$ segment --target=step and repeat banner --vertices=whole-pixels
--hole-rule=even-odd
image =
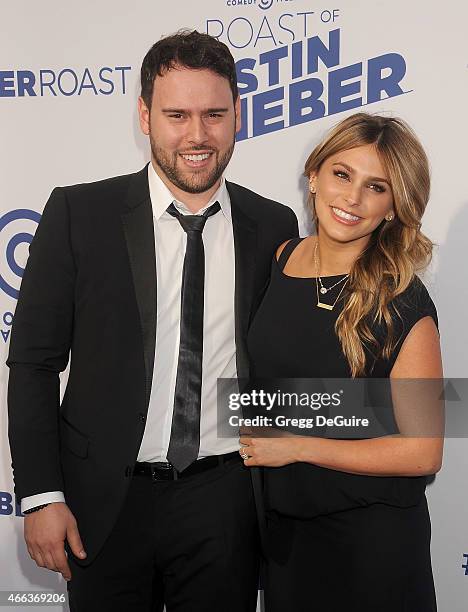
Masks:
[[[135,3],[116,0],[69,2],[20,0],[14,3],[2,3],[0,25],[0,298],[1,340],[0,390],[2,401],[0,428],[0,590],[31,590],[66,591],[61,576],[34,566],[23,542],[23,518],[14,496],[7,436],[6,393],[8,370],[4,364],[8,351],[9,337],[28,249],[53,186],[87,182],[140,169],[149,159],[148,141],[139,131],[136,108],[141,60],[150,46],[161,37],[182,28],[194,28],[217,37],[228,45],[237,62],[243,125],[226,177],[291,206],[299,217],[302,236],[312,230],[306,208],[307,182],[302,176],[304,160],[330,126],[357,110],[403,117],[416,131],[428,152],[432,170],[432,193],[422,228],[436,245],[434,261],[424,279],[438,308],[445,377],[466,377],[468,330],[465,324],[468,284],[464,261],[468,228],[467,138],[468,50],[466,43],[467,3],[456,0],[418,2],[369,0],[145,0]],[[432,521],[432,553],[439,607],[442,612],[462,612],[468,599],[467,450],[466,439],[447,439],[444,466],[428,489]],[[337,559],[335,572],[346,573],[347,559]]]

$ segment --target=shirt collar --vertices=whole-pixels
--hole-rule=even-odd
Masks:
[[[153,215],[158,221],[164,213],[172,202],[182,214],[193,214],[185,205],[184,203],[177,200],[156,172],[151,162],[148,164],[148,177],[150,197],[153,211]],[[231,223],[231,209],[230,200],[224,177],[222,177],[220,185],[218,189],[207,204],[196,214],[201,214],[215,202],[218,201],[220,205],[222,213],[227,220]]]

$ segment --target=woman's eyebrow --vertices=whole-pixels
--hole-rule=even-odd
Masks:
[[[354,169],[347,164],[343,162],[338,161],[338,162],[332,164],[333,166],[338,165],[344,166],[350,173],[354,173],[355,171]],[[379,177],[368,177],[368,180],[372,180],[380,182],[384,182],[390,185],[389,181],[387,179]]]

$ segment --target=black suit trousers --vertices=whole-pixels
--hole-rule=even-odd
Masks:
[[[184,479],[154,482],[147,476],[133,476],[125,501],[116,523],[98,556],[87,566],[78,565],[69,553],[72,578],[67,584],[71,612],[161,612],[165,604],[167,612],[252,612],[256,610],[259,559],[257,524],[249,470],[240,462],[226,464]]]

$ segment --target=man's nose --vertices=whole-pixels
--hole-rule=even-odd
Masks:
[[[203,144],[208,139],[208,135],[206,127],[201,117],[192,117],[189,123],[187,137],[188,141],[194,144]]]

